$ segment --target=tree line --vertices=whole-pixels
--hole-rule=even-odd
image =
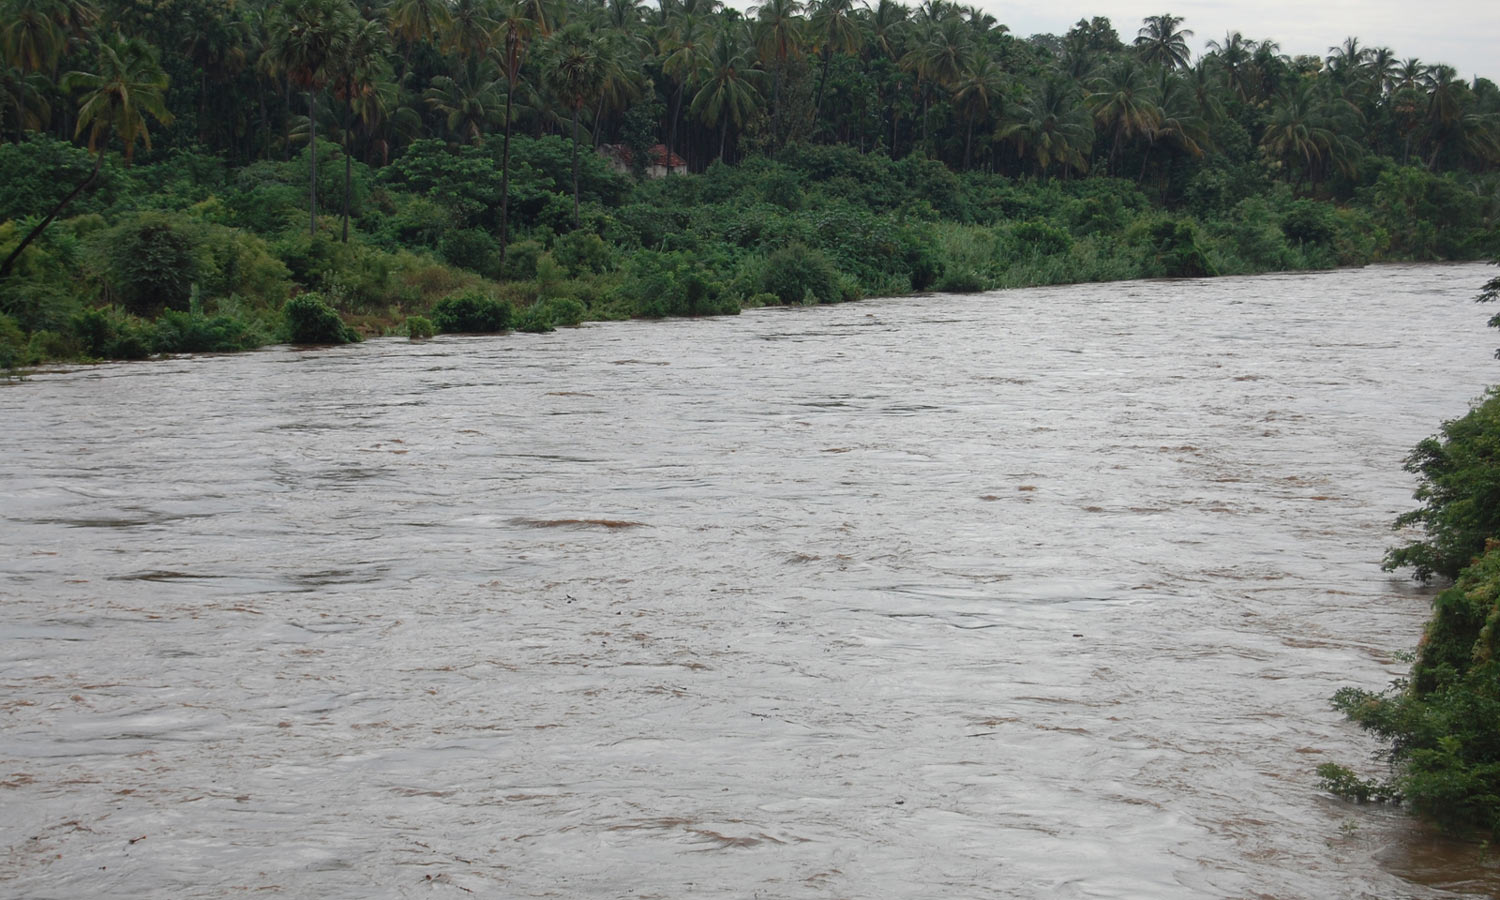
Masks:
[[[1065,35],[1016,36],[980,8],[933,0],[910,8],[892,0],[767,0],[744,14],[708,0],[446,0],[250,0],[4,0],[0,132],[17,141],[29,130],[73,140],[99,121],[100,86],[127,93],[107,134],[132,154],[136,145],[197,146],[237,164],[287,156],[322,133],[364,162],[381,166],[417,138],[475,144],[493,133],[565,134],[584,143],[664,144],[695,169],[798,142],[841,143],[895,157],[921,152],[956,169],[1057,177],[1105,173],[1168,188],[1175,172],[1206,156],[1258,154],[1296,188],[1317,191],[1371,154],[1436,170],[1483,172],[1500,163],[1500,90],[1487,79],[1460,80],[1454,70],[1347,38],[1324,57],[1283,55],[1274,41],[1228,32],[1195,58],[1181,16],[1149,16],[1128,44],[1105,17],[1081,20]]]
[[[831,302],[863,295],[1358,265],[1378,259],[1472,259],[1500,251],[1500,88],[1348,37],[1321,57],[1284,55],[1274,41],[1229,32],[1195,55],[1180,16],[1148,16],[1130,37],[1103,17],[1083,18],[1064,35],[1017,36],[980,9],[937,0],[910,7],[891,0],[769,0],[742,13],[711,0],[221,0],[0,0],[0,274],[0,363],[246,347],[296,336],[282,306],[303,293],[295,319],[337,338],[403,329],[418,315],[438,330],[544,328],[585,318],[726,313],[765,303]],[[654,156],[684,160],[689,174],[652,181],[641,169]],[[635,170],[614,172],[603,148]]]

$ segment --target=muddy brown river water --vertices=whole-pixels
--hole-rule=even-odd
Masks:
[[[1403,672],[1431,595],[1377,566],[1394,516],[1412,505],[1403,455],[1500,377],[1487,311],[1471,301],[1490,269],[1467,264],[1180,282],[1142,282],[888,300],[694,321],[598,324],[545,336],[460,337],[97,366],[0,386],[0,891],[6,897],[1109,898],[1421,898],[1495,895],[1500,875],[1473,847],[1438,840],[1393,811],[1349,805],[1319,792],[1313,768],[1331,759],[1379,773],[1371,742],[1327,706],[1338,686],[1380,687]]]

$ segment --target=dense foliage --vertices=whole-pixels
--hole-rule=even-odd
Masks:
[[[1495,250],[1500,198],[1500,88],[1348,38],[1322,58],[1284,56],[1275,43],[1230,32],[1195,59],[1178,16],[1150,16],[1128,44],[1106,18],[1083,19],[1065,35],[1017,36],[978,9],[931,0],[911,9],[891,0],[770,0],[745,14],[710,0],[608,0],[244,0],[0,0],[0,362],[176,351],[180,347],[241,345],[283,334],[282,306],[293,293],[312,292],[360,332],[396,331],[413,314],[446,328],[433,306],[447,296],[485,297],[515,310],[505,328],[541,330],[581,318],[724,314],[767,302],[826,302],[930,288],[952,291],[1147,276],[1195,276],[1418,259],[1472,258]],[[232,337],[185,341],[145,326],[171,313],[237,321]]]
[[[1456,579],[1452,586],[1438,594],[1409,675],[1382,694],[1348,687],[1335,694],[1334,706],[1384,740],[1393,777],[1383,782],[1364,780],[1345,767],[1330,763],[1318,768],[1327,789],[1356,800],[1398,799],[1445,828],[1500,839],[1500,660],[1496,654],[1500,640],[1500,389],[1493,389],[1466,416],[1443,424],[1441,435],[1421,442],[1408,460],[1407,469],[1419,475],[1416,496],[1424,505],[1398,519],[1398,526],[1421,524],[1426,537],[1388,553],[1387,567],[1409,566],[1423,580],[1437,575]],[[1493,280],[1480,299],[1493,299]]]

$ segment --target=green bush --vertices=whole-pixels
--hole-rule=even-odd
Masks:
[[[82,353],[89,358],[136,360],[144,359],[152,355],[155,337],[153,328],[141,319],[112,308],[93,308],[74,315],[70,325]]]
[[[799,244],[794,244],[771,253],[765,262],[759,286],[764,292],[774,294],[783,304],[834,303],[841,299],[838,272],[824,253]]]
[[[575,298],[567,297],[554,297],[543,301],[539,305],[547,317],[555,326],[570,327],[576,327],[584,321],[587,312],[584,304]]]
[[[1335,694],[1334,705],[1357,723],[1390,742],[1388,756],[1394,775],[1388,794],[1399,794],[1414,811],[1453,831],[1476,830],[1491,840],[1500,838],[1500,698],[1500,574],[1500,545],[1492,544],[1484,556],[1462,574],[1455,585],[1438,596],[1410,677],[1381,695],[1348,687]]]
[[[405,331],[410,340],[421,340],[430,339],[436,333],[434,323],[425,317],[421,316],[409,316],[405,322]]]
[[[536,304],[526,309],[517,317],[515,330],[526,333],[544,333],[554,331],[555,325],[551,317],[549,308],[544,304]]]
[[[605,272],[612,267],[612,254],[610,249],[598,235],[591,232],[575,231],[558,238],[552,251],[553,257],[566,271],[570,277],[577,277],[584,274]]]
[[[0,313],[0,370],[10,371],[30,361],[28,342],[26,336],[17,323],[8,316]]]
[[[1018,254],[1049,256],[1067,252],[1072,245],[1072,237],[1067,231],[1042,221],[1027,221],[1012,226],[1009,231],[1009,243]]]
[[[487,275],[493,271],[498,249],[498,242],[486,232],[475,228],[450,230],[442,238],[439,245],[440,253],[445,261],[451,265]]]
[[[224,314],[209,316],[197,311],[187,312],[168,310],[155,323],[154,345],[157,352],[170,353],[230,352],[251,349],[267,343],[257,324]]]
[[[439,333],[492,333],[504,331],[512,327],[515,312],[509,302],[498,300],[476,290],[468,290],[442,299],[432,308],[431,317],[433,325]]]
[[[1197,233],[1192,224],[1184,221],[1163,220],[1150,229],[1150,237],[1154,245],[1156,262],[1162,275],[1169,277],[1206,277],[1217,274],[1197,241]]]
[[[283,319],[285,332],[288,342],[295,344],[341,344],[359,341],[358,335],[346,326],[335,310],[318,293],[308,292],[289,299],[283,307]]]
[[[539,242],[532,240],[514,242],[505,250],[505,257],[500,269],[500,279],[511,281],[528,281],[536,278],[537,262],[545,251],[545,247]]]
[[[198,261],[196,241],[178,217],[158,211],[139,214],[93,239],[105,248],[108,261],[108,278],[112,293],[130,313],[148,317],[156,315],[164,309],[187,310],[193,285],[198,279]]]
[[[39,278],[22,278],[14,276],[0,283],[0,314],[11,316],[24,331],[31,332],[42,330],[64,331],[68,329],[70,320],[83,308],[77,293],[68,283],[53,279]]]
[[[1383,566],[1388,570],[1409,566],[1417,579],[1426,580],[1436,575],[1452,578],[1484,551],[1487,539],[1500,535],[1500,390],[1491,389],[1483,400],[1466,415],[1441,425],[1441,435],[1423,440],[1405,460],[1405,469],[1419,477],[1414,497],[1423,505],[1398,517],[1397,527],[1421,525],[1425,537],[1388,551]]]

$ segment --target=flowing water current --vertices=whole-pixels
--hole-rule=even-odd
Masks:
[[[1403,673],[1431,593],[1378,568],[1393,517],[1413,505],[1404,454],[1500,377],[1487,311],[1471,301],[1490,268],[1467,265],[1068,287],[760,311],[709,320],[599,324],[543,336],[457,337],[99,366],[37,375],[0,388],[0,888],[7,897],[978,898],[1427,898],[1496,895],[1500,874],[1473,846],[1442,841],[1394,811],[1349,805],[1318,791],[1315,766],[1333,760],[1379,775],[1374,743],[1328,707],[1339,686],[1382,687]]]

